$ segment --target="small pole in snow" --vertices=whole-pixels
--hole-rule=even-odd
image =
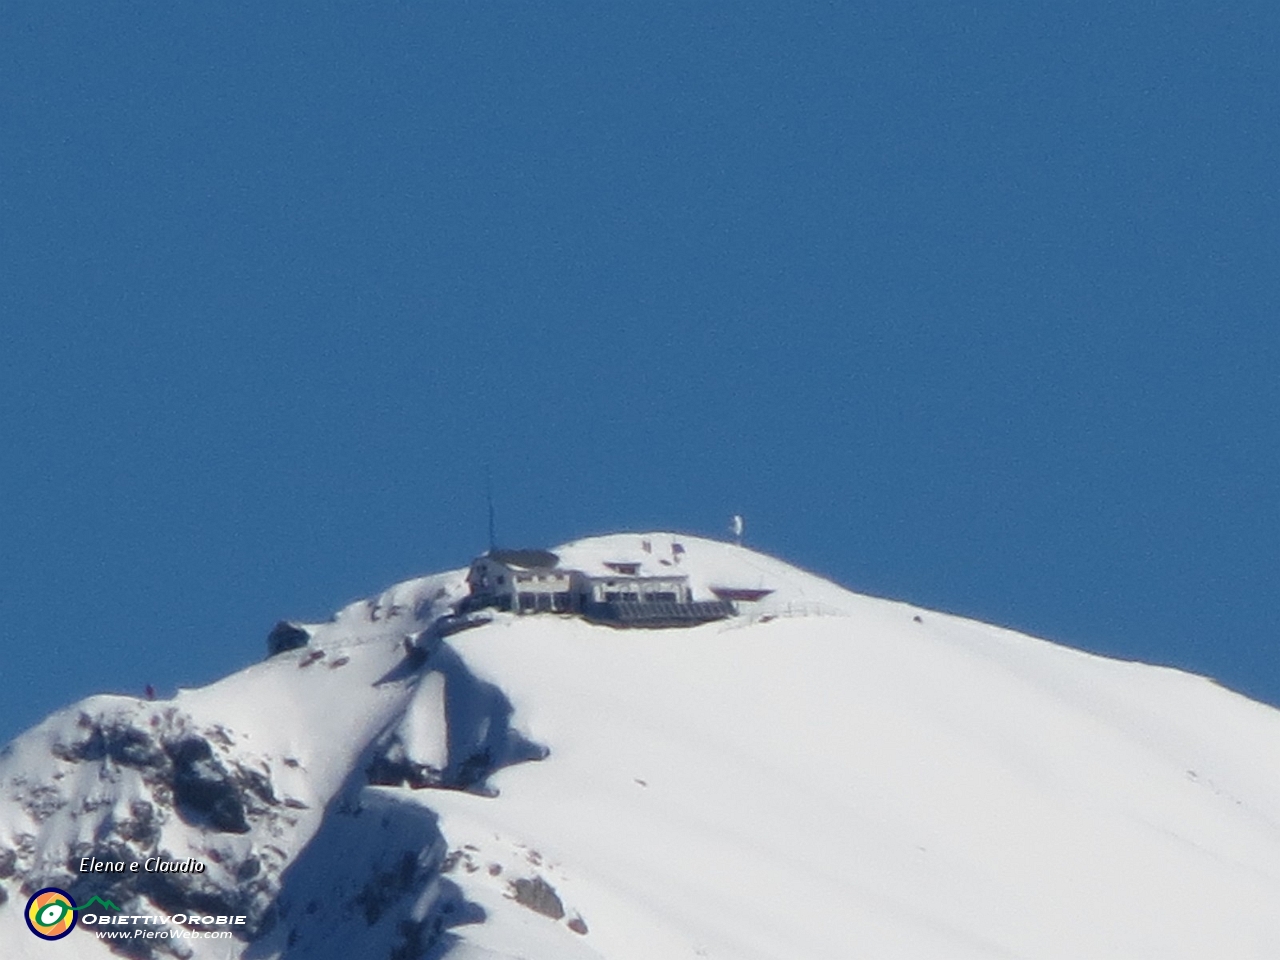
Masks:
[[[742,515],[736,514],[732,516],[730,527],[734,537],[736,545],[741,546],[745,524]]]

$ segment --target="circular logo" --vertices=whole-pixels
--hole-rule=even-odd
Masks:
[[[76,904],[69,894],[57,888],[44,888],[32,895],[27,904],[25,916],[27,924],[32,933],[45,940],[58,940],[68,935],[76,925],[77,917],[75,910]]]

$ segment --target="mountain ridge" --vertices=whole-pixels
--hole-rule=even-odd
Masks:
[[[1117,957],[1267,956],[1280,931],[1271,911],[1280,880],[1280,713],[1178,670],[1114,661],[985,624],[857,594],[745,548],[664,532],[592,538],[554,548],[564,564],[586,564],[645,548],[671,560],[704,597],[713,585],[768,586],[774,593],[727,621],[677,630],[618,630],[563,616],[494,614],[491,622],[448,637],[430,629],[466,595],[465,568],[406,581],[304,629],[308,642],[166,702],[100,695],[58,712],[8,745],[0,759],[0,877],[0,937],[20,958],[54,950],[22,929],[21,902],[39,886],[65,884],[73,896],[110,895],[128,911],[242,910],[251,920],[232,945],[234,957],[609,957]],[[207,873],[123,883],[77,875],[67,864],[88,849],[124,859],[156,852],[208,861]],[[136,956],[227,957],[225,940],[129,943]],[[111,956],[85,926],[72,932],[77,957]]]

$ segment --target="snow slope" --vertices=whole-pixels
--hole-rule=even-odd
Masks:
[[[210,860],[209,889],[120,889],[137,913],[192,903],[227,903],[254,915],[253,941],[176,941],[178,956],[267,958],[717,958],[1089,958],[1274,958],[1280,925],[1280,713],[1180,671],[1100,658],[991,626],[854,594],[768,557],[722,543],[653,533],[597,538],[556,548],[568,567],[641,557],[688,574],[699,597],[715,585],[773,589],[733,620],[682,630],[615,630],[562,616],[510,617],[439,640],[430,625],[463,594],[462,570],[408,582],[310,628],[311,642],[167,703],[96,697],[61,712],[14,741],[0,758],[0,869],[14,850],[0,913],[0,956],[111,956],[84,926],[55,945],[36,940],[22,926],[23,891],[56,882],[85,897],[97,889],[66,867],[70,855],[97,843]],[[210,744],[194,775],[187,760],[198,741]]]

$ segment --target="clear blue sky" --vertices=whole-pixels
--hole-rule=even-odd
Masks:
[[[136,4],[124,9],[33,2],[0,4],[0,741],[87,693],[202,684],[262,656],[266,632],[278,618],[316,618],[402,578],[460,565],[485,546],[484,465],[491,462],[503,543],[534,546],[617,529],[667,528],[720,535],[733,511],[747,515],[749,543],[857,589],[978,617],[1107,654],[1175,665],[1280,704],[1280,505],[1278,501],[1280,12],[1275,3],[892,3],[860,11],[843,4],[332,5],[313,13],[279,5]]]

